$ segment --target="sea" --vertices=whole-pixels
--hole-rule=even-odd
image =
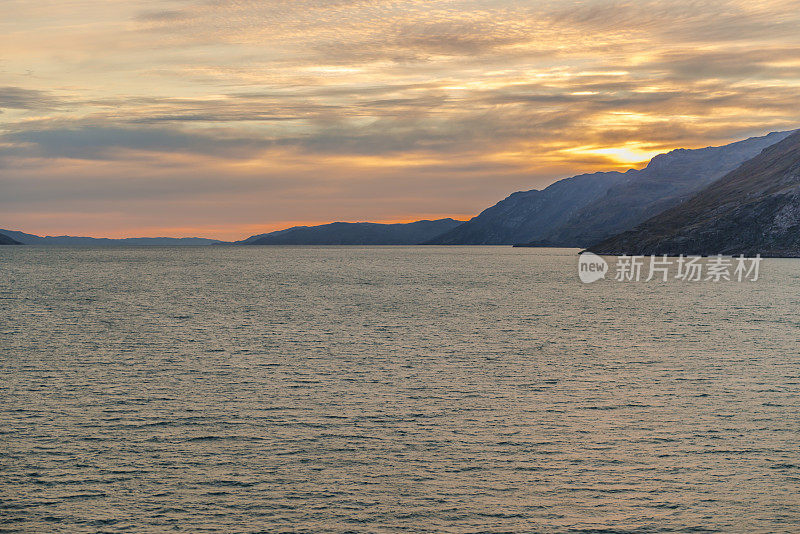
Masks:
[[[764,259],[758,281],[580,282],[577,250],[497,247],[311,247],[49,248],[0,246],[0,533],[257,533],[800,532],[800,260]]]

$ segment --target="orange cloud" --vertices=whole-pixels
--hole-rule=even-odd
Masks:
[[[300,221],[359,220],[407,220],[422,214],[473,214],[512,191],[545,186],[559,178],[592,170],[617,170],[640,165],[654,154],[679,147],[694,148],[799,126],[796,96],[800,87],[800,49],[795,38],[800,16],[792,1],[753,2],[730,0],[657,2],[555,1],[538,3],[419,0],[334,2],[311,0],[273,3],[188,1],[167,10],[146,10],[128,2],[111,0],[101,3],[40,4],[15,2],[6,7],[1,42],[4,81],[0,91],[0,188],[0,225],[24,228],[70,228],[71,233],[203,230],[234,239],[246,227],[278,228]]]

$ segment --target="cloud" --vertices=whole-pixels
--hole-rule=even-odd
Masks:
[[[140,13],[135,16],[136,21],[144,23],[165,23],[167,24],[182,20],[189,18],[189,15],[185,12],[177,10],[159,10],[157,11],[148,11]]]
[[[0,87],[0,109],[25,109],[29,110],[36,109],[49,109],[59,105],[59,101],[46,91],[27,89],[20,87]]]
[[[512,191],[545,185],[560,177],[596,169],[622,169],[641,162],[612,159],[601,150],[589,158],[576,159],[573,147],[639,147],[641,152],[718,144],[769,131],[796,128],[800,121],[795,99],[800,89],[800,54],[796,34],[800,18],[794,1],[694,0],[609,0],[518,2],[507,0],[219,0],[181,0],[143,11],[140,4],[111,0],[101,4],[77,2],[61,4],[12,3],[7,10],[16,30],[0,35],[5,88],[0,89],[0,166],[4,168],[2,212],[19,217],[52,209],[106,214],[116,205],[130,225],[143,223],[137,212],[178,225],[178,217],[194,218],[197,206],[214,204],[213,217],[251,224],[289,220],[351,219],[408,217],[415,213],[470,214]]]
[[[684,81],[717,79],[740,80],[753,79],[800,79],[800,47],[757,48],[747,47],[745,48],[727,48],[723,50],[688,50],[666,51],[656,55],[647,62],[634,68],[638,71],[666,71],[673,79]]]
[[[198,133],[187,133],[176,130],[153,128],[125,128],[102,126],[87,126],[78,128],[60,128],[25,130],[0,136],[0,140],[17,148],[6,149],[6,155],[47,158],[96,159],[114,159],[122,156],[121,151],[169,153],[181,152],[232,158],[246,157],[258,150],[265,148],[269,143],[252,139],[224,137]]]

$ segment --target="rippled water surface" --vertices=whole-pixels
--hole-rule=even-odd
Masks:
[[[0,270],[0,530],[11,532],[455,532],[800,532],[800,260],[765,260],[758,283],[582,283],[577,280],[575,251],[491,247],[75,249],[1,247]]]

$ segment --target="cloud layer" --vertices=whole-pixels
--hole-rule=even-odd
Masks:
[[[800,15],[794,1],[682,0],[667,3],[647,1],[371,0],[171,1],[71,1],[48,5],[14,0],[5,3],[0,31],[0,225],[34,232],[109,235],[196,233],[230,238],[300,222],[339,220],[403,220],[435,216],[469,216],[514,190],[544,186],[558,178],[587,170],[628,168],[665,149],[711,145],[800,125],[796,102],[800,81]]]

